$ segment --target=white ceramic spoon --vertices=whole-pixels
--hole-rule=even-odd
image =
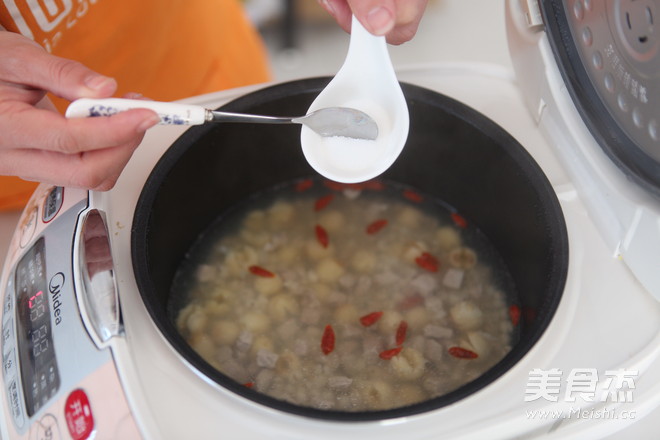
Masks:
[[[350,42],[347,56],[341,69],[310,106],[308,113],[327,107],[348,107],[363,111],[376,121],[378,128],[378,136],[374,141],[351,139],[340,137],[324,138],[303,126],[301,132],[301,141],[303,153],[311,166],[322,175],[335,181],[349,183],[365,181],[377,176],[389,168],[401,152],[407,139],[409,127],[408,107],[392,66],[384,37],[372,36],[353,16]]]

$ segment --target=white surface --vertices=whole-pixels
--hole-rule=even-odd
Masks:
[[[470,404],[468,415],[484,426],[504,432],[539,421],[525,420],[523,409],[533,409],[531,403],[524,406],[522,400],[527,368],[549,368],[591,367],[603,365],[632,365],[634,354],[652,342],[652,334],[657,331],[657,303],[639,297],[640,287],[621,263],[611,257],[603,240],[597,234],[559,163],[551,151],[534,151],[534,157],[542,165],[560,196],[569,224],[569,236],[584,245],[571,247],[572,269],[568,285],[571,293],[566,295],[561,306],[562,318],[553,323],[545,339],[555,338],[553,343],[538,346],[516,370],[488,389],[447,410],[441,420],[448,430],[462,419],[455,414]],[[491,0],[439,0],[431,3],[415,41],[390,50],[395,66],[443,61],[473,61],[490,62],[510,68],[504,28],[504,2]],[[272,54],[276,79],[281,80],[334,73],[342,63],[349,37],[335,29],[323,29],[311,35],[305,34],[302,39],[303,46],[298,53]],[[167,371],[157,367],[146,376],[140,378],[135,371],[128,371],[122,379],[133,383],[135,392],[129,397],[143,409],[176,400],[181,405],[206,403],[194,399],[195,393],[209,385],[202,379],[195,376],[182,364],[177,370]],[[407,423],[367,424],[352,435],[366,438],[412,437],[412,433],[433,435],[432,427],[438,427],[438,420],[421,417]],[[479,108],[505,127],[516,126],[519,119],[529,117],[519,113],[521,104],[515,90],[508,90],[510,101],[502,102],[498,90],[486,90]],[[576,434],[574,438],[641,439],[656,439],[660,430],[660,412],[656,408],[651,415],[620,432],[609,420],[594,436]],[[231,401],[234,408],[247,411],[231,420],[260,430],[255,424],[255,414],[269,421],[275,416],[268,410],[255,413],[254,406],[219,390],[220,397]],[[0,213],[0,261],[18,218],[18,213]],[[143,305],[137,302],[126,309],[135,317],[136,338],[155,331],[153,324],[146,320]],[[309,434],[311,428],[323,427],[332,438],[347,434],[324,424],[296,418],[299,438],[319,438]],[[659,381],[657,377],[660,368],[655,363],[655,374],[637,384],[641,408],[645,397]],[[543,142],[538,131],[523,131],[514,134],[523,145],[533,146]],[[496,416],[499,411],[506,412],[502,396],[512,396],[511,392],[520,394],[518,408],[509,411],[510,419]],[[457,95],[470,93],[471,84],[459,75],[451,85]],[[185,426],[194,426],[193,420],[161,419],[175,432]],[[281,421],[263,431],[262,438],[283,437]],[[415,78],[420,85],[432,84],[437,78],[424,78],[423,71],[415,71]],[[140,188],[140,177],[123,179],[122,186]],[[134,356],[147,359],[154,354],[149,344]],[[125,362],[129,348],[119,347],[119,360]],[[153,387],[153,393],[148,398],[139,394],[143,387]],[[154,421],[146,412],[142,423],[153,428]],[[130,255],[120,254],[117,259],[130,266]],[[495,438],[495,431],[485,430],[480,438]],[[158,385],[164,381],[174,387],[167,393]],[[173,355],[165,350],[155,355],[167,358]],[[177,393],[184,400],[172,399],[169,392]],[[565,349],[560,357],[553,358],[559,348]],[[117,211],[118,220],[131,222]],[[128,231],[117,229],[118,239]],[[560,429],[556,438],[568,438]],[[193,438],[192,431],[187,430],[184,438]],[[604,297],[609,298],[606,307],[601,307]],[[123,198],[112,203],[126,204]],[[461,65],[456,65],[456,72],[461,73]],[[169,433],[167,425],[160,429]],[[211,413],[211,419],[221,415]]]

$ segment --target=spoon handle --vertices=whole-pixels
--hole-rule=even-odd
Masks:
[[[277,117],[213,111],[200,106],[166,102],[117,98],[96,99],[82,98],[72,102],[67,109],[65,114],[66,118],[75,118],[99,116],[110,116],[123,111],[139,108],[146,108],[155,111],[161,118],[161,125],[200,125],[206,122],[242,122],[276,124],[302,123],[301,118],[291,117]]]
[[[101,116],[110,116],[114,114],[132,109],[145,108],[155,111],[160,116],[161,120],[160,124],[167,125],[200,125],[207,121],[207,111],[204,107],[184,104],[143,100],[137,100],[117,98],[93,99],[87,98],[83,98],[73,101],[68,107],[65,114],[66,118],[77,118]]]
[[[303,117],[280,117],[260,115],[245,114],[207,110],[207,120],[211,122],[239,122],[254,123],[277,124],[281,124],[302,123]]]

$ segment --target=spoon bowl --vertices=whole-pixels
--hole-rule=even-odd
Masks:
[[[322,137],[303,125],[301,132],[302,150],[308,163],[320,174],[332,180],[347,183],[366,181],[379,175],[389,168],[402,151],[408,136],[409,124],[409,117],[407,104],[391,63],[385,38],[371,35],[354,16],[352,20],[351,38],[346,58],[340,70],[326,87],[317,97],[309,108],[308,113],[327,107],[348,107],[363,111],[376,121],[378,128],[378,137],[374,140],[361,140],[342,137]]]

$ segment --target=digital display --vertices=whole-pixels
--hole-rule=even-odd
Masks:
[[[20,368],[27,413],[30,417],[40,408],[57,392],[60,382],[52,336],[52,323],[49,303],[44,252],[45,247],[43,237],[35,244],[18,263],[15,275],[16,294],[17,338]]]

